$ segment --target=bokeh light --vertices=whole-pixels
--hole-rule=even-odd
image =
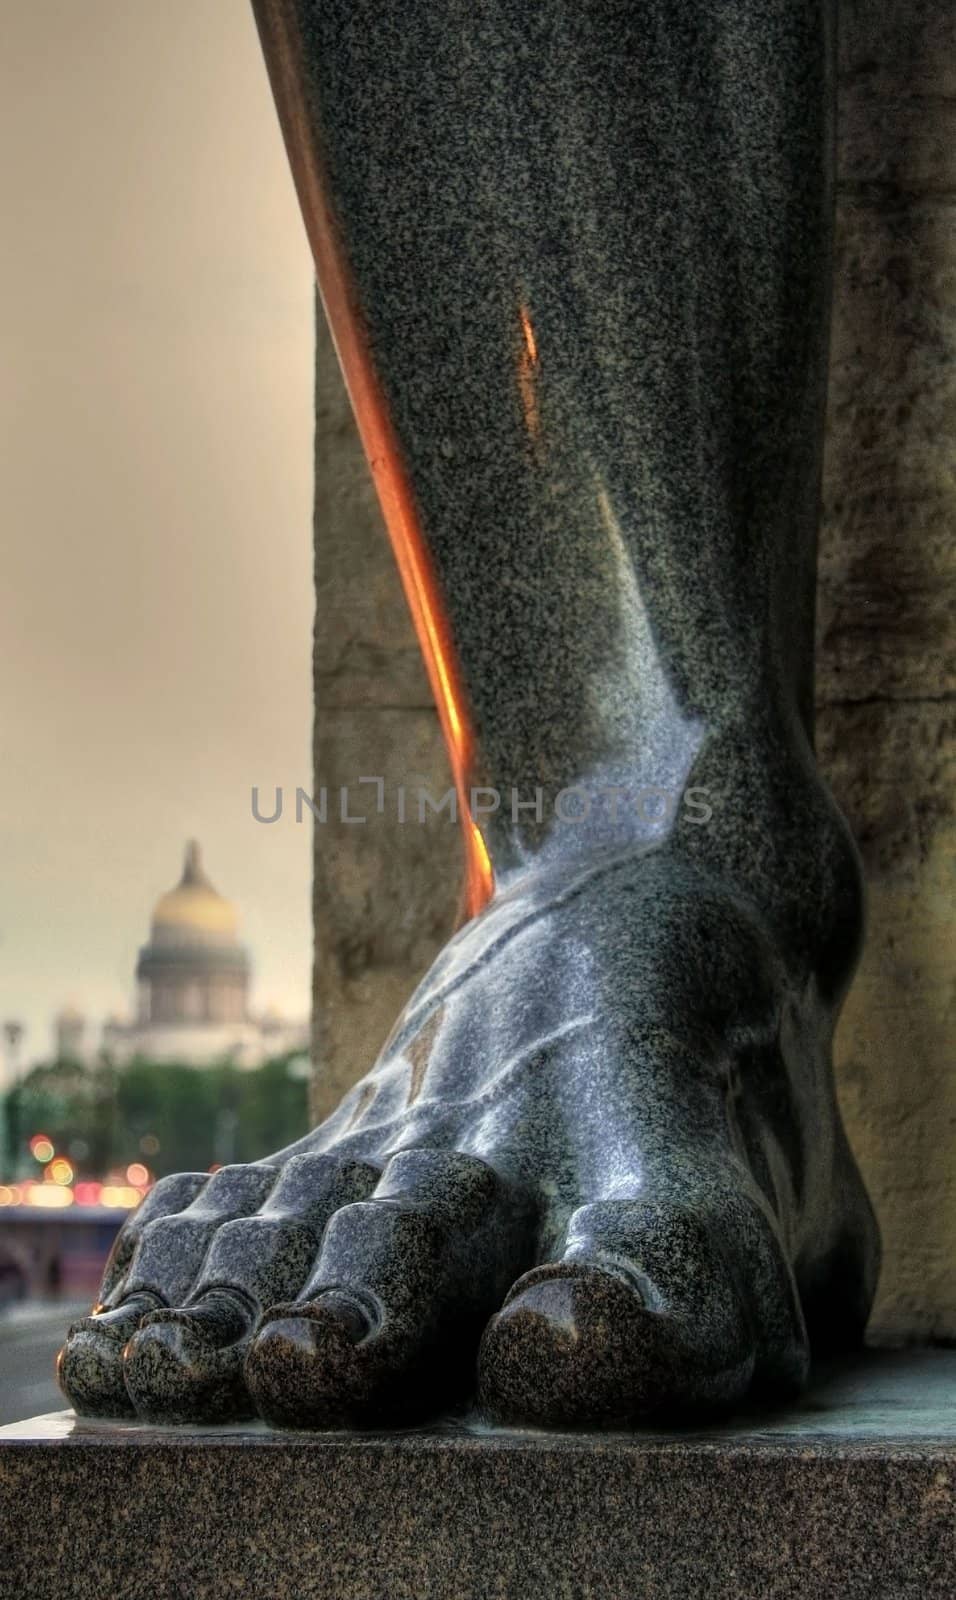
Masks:
[[[55,1154],[55,1149],[53,1144],[45,1134],[37,1134],[30,1139],[29,1146],[31,1153],[40,1164],[44,1165],[51,1161]]]
[[[70,1206],[74,1203],[73,1191],[69,1186],[48,1182],[27,1184],[24,1198],[27,1204],[46,1209],[57,1209]]]
[[[128,1185],[104,1185],[100,1192],[100,1204],[107,1207],[131,1210],[140,1203],[142,1196],[140,1190]]]

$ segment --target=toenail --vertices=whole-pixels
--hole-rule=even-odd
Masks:
[[[332,1289],[324,1292],[312,1301],[273,1308],[266,1314],[262,1329],[263,1333],[281,1329],[283,1337],[301,1346],[308,1345],[311,1349],[315,1343],[315,1334],[308,1324],[333,1322],[353,1345],[359,1345],[375,1331],[379,1318],[377,1307],[368,1306],[353,1293]]]
[[[242,1340],[249,1334],[253,1319],[253,1313],[247,1304],[232,1294],[209,1292],[196,1304],[180,1309],[160,1308],[143,1318],[142,1328],[175,1327],[183,1330],[183,1349],[191,1343],[197,1350],[214,1351],[224,1349]]]
[[[159,1308],[161,1303],[155,1294],[143,1292],[132,1296],[113,1309],[96,1312],[71,1325],[68,1332],[68,1341],[80,1334],[87,1333],[105,1338],[115,1343],[125,1343],[146,1316]]]

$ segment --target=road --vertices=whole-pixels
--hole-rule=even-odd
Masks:
[[[0,1313],[0,1425],[46,1412],[63,1409],[67,1404],[54,1382],[54,1362],[68,1323],[89,1309],[85,1304],[62,1302],[54,1304],[25,1303]]]

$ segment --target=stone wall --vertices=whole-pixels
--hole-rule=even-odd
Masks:
[[[883,1336],[956,1337],[956,1081],[952,1059],[956,1036],[954,850],[956,839],[956,632],[952,622],[956,515],[956,11],[948,0],[860,0],[841,6],[840,183],[828,450],[819,588],[818,672],[819,744],[823,765],[860,842],[870,887],[868,947],[838,1037],[839,1082],[845,1115],[884,1229],[885,1262],[873,1331]]]
[[[951,620],[956,510],[956,14],[948,0],[845,0],[841,6],[840,177],[830,415],[819,589],[818,733],[822,763],[860,841],[870,887],[868,948],[838,1036],[838,1072],[844,1112],[883,1226],[886,1259],[872,1331],[883,1339],[956,1337],[956,1081],[951,1065],[954,1039],[955,636]],[[329,821],[316,826],[315,919],[316,1113],[325,1113],[373,1060],[398,1010],[454,922],[460,851],[455,830],[443,821],[397,825],[391,809],[371,826],[338,821],[336,788],[366,775],[414,784],[419,773],[439,793],[448,781],[437,721],[327,335],[320,327],[317,364],[316,503],[316,785],[329,787]]]
[[[448,787],[446,760],[435,708],[321,310],[317,327],[316,468],[315,795],[327,788],[328,821],[315,823],[314,928],[315,1113],[322,1116],[334,1107],[344,1090],[370,1067],[403,1003],[451,929],[456,912],[461,853],[457,828],[442,818],[397,824],[393,799],[400,783],[414,790],[419,776],[438,794]],[[351,796],[350,814],[374,811],[378,796],[372,785],[359,786],[361,777],[383,778],[388,796],[387,813],[365,824],[342,821],[340,790],[348,785]]]

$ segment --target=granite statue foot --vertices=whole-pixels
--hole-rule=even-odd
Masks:
[[[617,1426],[726,1408],[753,1392],[783,1399],[804,1382],[811,1346],[848,1346],[862,1335],[879,1257],[875,1224],[840,1124],[829,1065],[831,1008],[820,981],[781,951],[745,898],[666,850],[604,858],[561,879],[535,875],[497,898],[449,944],[402,1018],[376,1066],[331,1118],[299,1145],[261,1164],[162,1180],[122,1232],[97,1310],[72,1328],[60,1360],[61,1384],[78,1412],[169,1420],[228,1420],[257,1412],[279,1426],[335,1427],[411,1421],[477,1396],[487,1416],[512,1424]]]
[[[160,1183],[122,1235],[96,1312],[72,1330],[60,1363],[64,1391],[83,1412],[210,1420],[257,1412],[274,1423],[318,1427],[407,1421],[474,1398],[497,1421],[563,1427],[707,1414],[756,1393],[784,1398],[803,1382],[811,1351],[860,1339],[879,1264],[876,1226],[841,1126],[829,1062],[833,1032],[861,939],[859,860],[813,765],[815,567],[832,231],[833,0],[771,6],[739,0],[656,1],[554,0],[544,8],[497,0],[455,10],[433,0],[392,7],[359,0],[255,0],[256,15],[323,295],[444,729],[464,833],[468,923],[439,957],[371,1071],[317,1131],[264,1163]],[[696,792],[714,801],[705,827],[683,805]],[[558,802],[576,791],[587,807],[572,826]],[[628,792],[654,793],[668,814],[647,815]],[[500,801],[475,817],[474,783]]]

